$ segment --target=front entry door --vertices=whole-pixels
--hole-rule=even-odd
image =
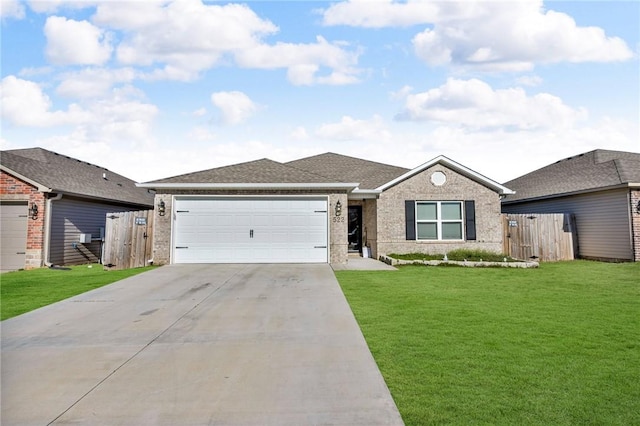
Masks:
[[[348,248],[349,252],[356,252],[360,253],[362,250],[362,206],[349,206],[348,209],[349,218],[348,229]]]

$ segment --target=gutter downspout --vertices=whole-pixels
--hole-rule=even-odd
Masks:
[[[63,193],[58,193],[55,197],[49,198],[46,201],[45,233],[44,240],[44,257],[44,264],[47,268],[53,266],[49,259],[50,253],[51,223],[52,221],[52,207],[53,201],[57,201],[63,198]]]

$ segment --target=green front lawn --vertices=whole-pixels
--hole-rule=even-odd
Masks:
[[[538,269],[490,269],[407,266],[395,272],[340,271],[336,274],[404,420],[407,425],[455,424],[518,425],[640,425],[640,263],[615,264],[581,261],[542,264]]]
[[[105,285],[151,269],[151,267],[112,271],[104,271],[102,265],[82,265],[72,267],[68,270],[43,268],[31,270],[27,270],[4,273],[0,275],[0,320],[4,320]]]

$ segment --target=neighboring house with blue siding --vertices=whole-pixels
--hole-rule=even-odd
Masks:
[[[505,183],[504,185],[515,190],[515,194],[507,195],[502,202],[502,213],[569,213],[575,216],[577,228],[578,248],[578,256],[582,258],[615,261],[640,261],[640,153],[605,150],[599,149],[564,159]]]
[[[148,190],[136,187],[135,182],[101,167],[40,148],[1,151],[0,156],[0,235],[2,242],[2,254],[0,260],[0,270],[5,271],[54,265],[71,265],[99,261],[101,254],[101,237],[104,231],[107,213],[114,212],[153,209],[154,194]],[[85,239],[81,242],[81,233]]]

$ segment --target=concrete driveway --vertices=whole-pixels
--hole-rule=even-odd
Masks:
[[[175,265],[165,266],[6,321],[2,322],[1,421],[3,425],[87,424],[126,425],[402,425],[401,418],[329,265]]]

